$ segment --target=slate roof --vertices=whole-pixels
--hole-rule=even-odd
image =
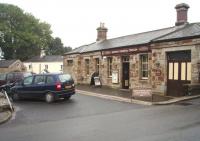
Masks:
[[[24,62],[62,62],[63,60],[63,56],[55,55],[48,55],[50,56],[45,56],[41,58],[40,56],[36,56]]]
[[[173,40],[173,39],[190,37],[199,36],[200,34],[200,23],[191,23],[193,24],[189,24],[178,26],[170,27],[152,31],[135,34],[129,35],[111,39],[104,40],[102,41],[98,41],[94,43],[88,45],[84,45],[77,48],[76,48],[70,52],[66,53],[67,54],[85,53],[88,52],[104,50],[118,48],[133,46],[140,45],[148,44],[152,42],[168,40]]]
[[[198,36],[200,36],[200,23],[191,23],[193,24],[189,24],[184,27],[173,32],[169,34],[167,34],[154,40],[155,41],[159,41],[172,40],[186,38]]]
[[[0,60],[0,68],[7,68],[11,65],[17,61],[18,60]]]

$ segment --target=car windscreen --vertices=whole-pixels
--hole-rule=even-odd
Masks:
[[[72,79],[71,75],[67,74],[63,74],[58,76],[61,83],[62,82],[71,81]]]
[[[0,80],[5,80],[6,78],[6,74],[0,74]]]

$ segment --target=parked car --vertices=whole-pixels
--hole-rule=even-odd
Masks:
[[[32,73],[28,72],[10,72],[8,73],[1,73],[0,76],[0,90],[2,90],[2,89],[6,91],[7,91],[8,94],[9,92],[11,87],[14,86],[17,81],[20,81],[24,79],[24,78],[32,75]]]
[[[69,99],[74,93],[75,95],[75,88],[74,81],[71,76],[72,75],[66,74],[58,74],[48,73],[46,74],[38,74],[27,77],[22,81],[16,84],[15,86],[11,88],[11,96],[14,101],[24,98],[26,99],[29,98],[36,98],[43,99],[47,102],[49,103],[54,101],[60,98]]]

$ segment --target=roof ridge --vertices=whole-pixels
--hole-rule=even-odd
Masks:
[[[109,39],[106,40],[111,40],[124,37],[130,36],[143,34],[153,32],[164,30],[172,28],[176,27],[175,26],[171,26],[173,27],[162,28],[154,30],[151,30],[143,32],[132,34],[121,36]]]

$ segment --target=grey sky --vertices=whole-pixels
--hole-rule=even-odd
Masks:
[[[187,3],[190,7],[188,15],[188,22],[200,22],[199,10],[200,2],[199,0],[100,0],[102,1],[94,0],[0,0],[1,3],[5,3],[14,4],[22,8],[26,12],[31,13],[37,18],[50,24],[53,32],[53,36],[57,36],[61,38],[65,46],[70,46],[73,48],[77,47],[81,45],[88,44],[96,41],[96,28],[99,26],[100,22],[104,22],[106,27],[108,28],[108,38],[113,38],[146,31],[173,26],[174,26],[176,19],[176,12],[174,8],[176,4],[181,3]]]

